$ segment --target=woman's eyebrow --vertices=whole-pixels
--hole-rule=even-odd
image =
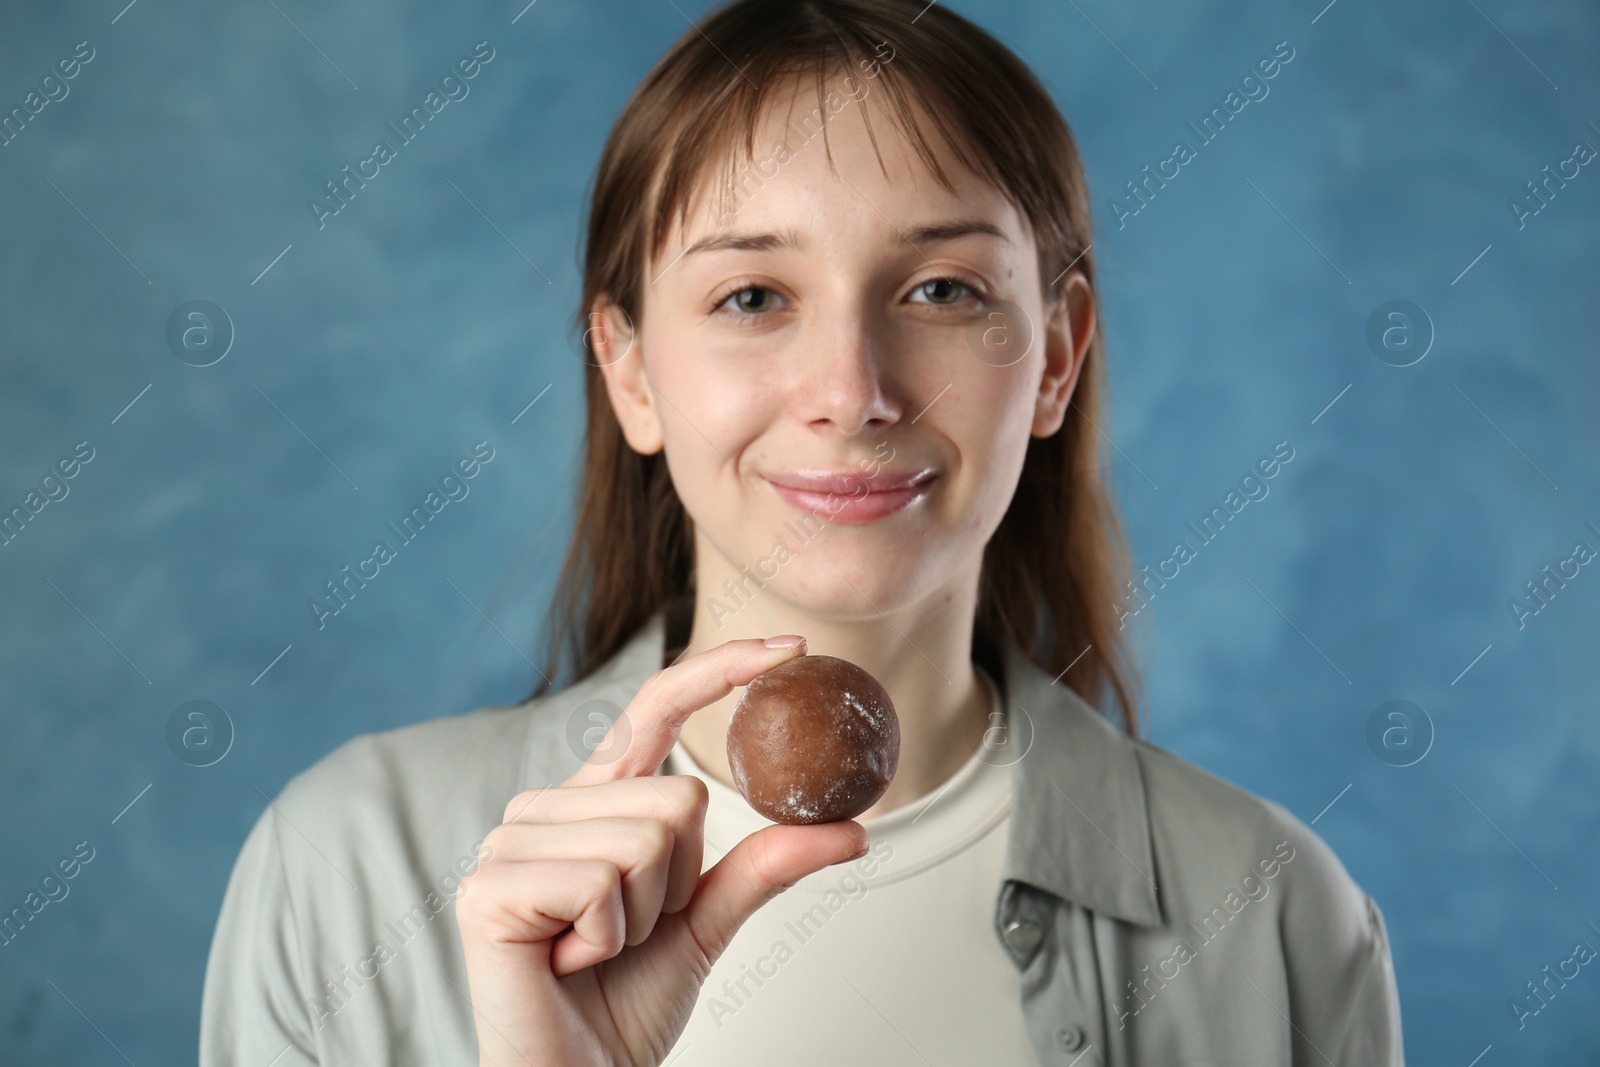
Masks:
[[[683,258],[699,252],[729,250],[752,251],[770,251],[781,248],[802,249],[805,243],[794,229],[778,232],[733,231],[701,239],[688,247],[679,257]]]
[[[903,236],[912,244],[937,242],[953,240],[974,234],[985,234],[995,237],[1008,244],[1012,243],[1001,227],[985,220],[977,219],[955,219],[928,224],[914,228]]]
[[[735,231],[704,238],[689,246],[679,258],[699,252],[730,250],[765,252],[785,248],[802,251],[806,243],[794,229],[775,232]],[[950,219],[916,226],[901,235],[911,244],[928,244],[953,240],[976,234],[987,234],[1009,244],[1010,240],[1001,227],[982,219]]]

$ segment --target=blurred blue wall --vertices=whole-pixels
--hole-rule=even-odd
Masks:
[[[81,841],[93,857],[0,956],[0,1063],[145,1063],[193,1061],[204,958],[226,878],[245,831],[286,779],[355,734],[521,698],[563,539],[579,425],[579,363],[568,345],[581,200],[608,125],[641,75],[688,23],[671,2],[237,4],[0,5],[0,111],[19,106],[81,41],[93,55],[0,151],[0,506],[58,493],[0,553],[0,911],[16,906]],[[1078,134],[1091,178],[1112,376],[1114,471],[1138,563],[1156,565],[1183,539],[1197,551],[1139,615],[1156,741],[1312,821],[1388,916],[1411,1062],[1571,1063],[1600,1061],[1600,971],[1589,968],[1519,1032],[1508,1001],[1582,939],[1600,947],[1600,728],[1600,567],[1588,566],[1522,623],[1508,603],[1583,542],[1599,551],[1600,162],[1586,164],[1521,224],[1509,202],[1584,143],[1600,150],[1600,11],[1585,3],[1132,4],[958,3],[1020,52],[1051,88]],[[495,457],[366,591],[319,632],[305,604],[481,440]],[[494,51],[471,85],[321,230],[306,204],[482,40]],[[1250,69],[1284,40],[1294,57],[1143,205],[1125,196]],[[225,708],[237,736],[214,766],[185,766],[167,746],[169,719],[191,699]],[[235,333],[224,359],[201,369],[174,357],[168,320],[196,299],[222,307]],[[1188,530],[1281,440],[1294,456],[1210,545]],[[1434,334],[1426,355],[1368,345],[1369,318],[1392,299],[1421,306]],[[1369,743],[1369,719],[1391,699],[1417,710]],[[80,441],[92,459],[39,486]]]

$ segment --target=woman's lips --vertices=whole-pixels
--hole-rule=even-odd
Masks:
[[[800,488],[769,481],[779,496],[795,507],[828,521],[850,524],[860,524],[876,521],[910,506],[928,494],[936,479],[932,475],[903,488],[864,491],[867,487],[865,481],[857,479],[850,492],[826,491]]]

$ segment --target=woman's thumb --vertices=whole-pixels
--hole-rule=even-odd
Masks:
[[[685,910],[685,920],[696,941],[709,955],[708,964],[718,959],[739,928],[759,908],[805,876],[831,865],[854,859],[865,853],[870,843],[864,828],[849,820],[808,826],[772,825],[747,836],[718,863],[702,875],[691,903]]]

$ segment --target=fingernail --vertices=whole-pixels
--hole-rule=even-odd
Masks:
[[[798,635],[781,635],[765,638],[764,645],[769,648],[790,648],[805,645],[805,637]]]

